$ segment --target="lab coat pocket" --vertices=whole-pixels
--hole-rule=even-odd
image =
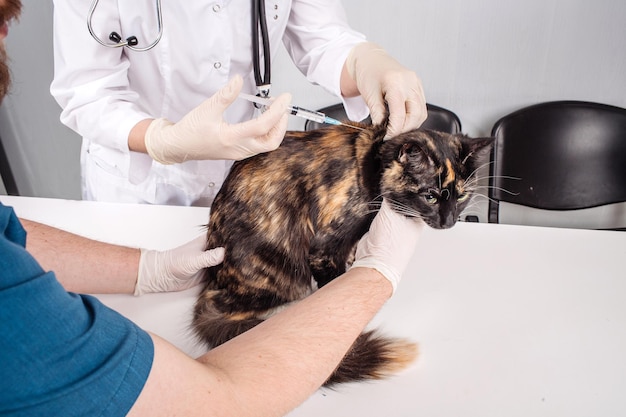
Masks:
[[[155,163],[153,169],[156,185],[156,199],[159,204],[193,206],[209,206],[221,184],[225,174],[225,161],[189,161],[184,163],[166,166]]]
[[[132,203],[148,203],[153,204],[155,200],[155,188],[154,181],[150,181],[149,175],[142,181],[136,184],[131,183],[128,173],[123,171],[122,167],[127,156],[118,150],[96,146],[91,146],[85,155],[84,166],[84,181],[83,198],[91,200],[102,201]]]

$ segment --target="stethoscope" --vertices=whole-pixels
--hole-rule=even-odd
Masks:
[[[161,39],[163,31],[163,24],[161,8],[161,0],[156,0],[157,29],[158,29],[157,37],[152,43],[145,47],[138,47],[138,40],[136,36],[131,36],[122,41],[121,35],[114,31],[109,34],[109,40],[115,43],[107,43],[101,40],[94,32],[92,26],[92,21],[93,15],[100,0],[93,0],[88,13],[87,22],[88,30],[91,35],[100,45],[111,48],[126,47],[131,50],[138,52],[142,52],[147,51],[155,47]]]
[[[269,97],[271,84],[270,80],[271,76],[270,48],[265,8],[265,0],[252,0],[252,42],[253,66],[258,95],[261,97]],[[161,39],[163,32],[163,23],[161,5],[161,0],[156,0],[157,30],[157,34],[156,38],[152,43],[145,47],[138,47],[138,40],[136,36],[131,36],[123,40],[120,34],[114,31],[109,34],[109,40],[114,43],[106,43],[96,35],[92,27],[92,23],[93,15],[100,0],[93,0],[88,13],[87,20],[88,31],[91,35],[100,45],[111,48],[127,47],[129,49],[136,52],[142,52],[147,51],[155,47]],[[260,51],[260,45],[263,49],[264,64],[263,73],[261,75]],[[261,42],[259,42],[259,33],[261,36]]]

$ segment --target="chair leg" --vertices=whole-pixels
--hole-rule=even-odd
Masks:
[[[18,196],[19,194],[16,182],[14,177],[4,148],[0,138],[0,175],[4,184],[5,189],[8,195]]]
[[[488,206],[488,222],[491,223],[499,223],[499,202],[494,200],[490,200]]]

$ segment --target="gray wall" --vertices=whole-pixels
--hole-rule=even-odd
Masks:
[[[80,199],[80,170],[79,163],[80,137],[59,122],[60,108],[49,93],[49,88],[53,75],[52,28],[52,1],[24,0],[23,11],[20,21],[11,25],[6,43],[13,77],[13,86],[10,95],[6,97],[0,109],[0,133],[12,167],[20,194],[29,196]]]
[[[400,0],[384,2],[369,0],[344,0],[350,23],[389,51],[408,67],[414,69],[423,80],[428,102],[454,110],[461,119],[465,133],[473,135],[488,135],[494,122],[501,116],[518,108],[542,101],[565,99],[596,101],[626,107],[626,3],[622,0],[526,0],[522,2],[507,0]],[[60,110],[48,91],[53,72],[51,30],[52,2],[26,0],[22,20],[11,27],[7,43],[15,81],[13,91],[0,109],[0,133],[16,171],[18,184],[23,195],[69,198],[79,198],[79,138],[57,121]],[[319,87],[310,85],[281,51],[273,64],[274,94],[290,90],[294,103],[315,109],[338,101]],[[302,128],[303,122],[294,118],[289,126],[294,129]]]
[[[371,0],[344,0],[351,25],[388,50],[404,64],[418,73],[423,81],[428,102],[455,110],[461,119],[465,132],[474,135],[489,135],[493,123],[501,116],[520,107],[542,101],[565,99],[598,101],[626,108],[626,1],[615,0],[398,0],[381,3]],[[295,102],[316,105],[333,103],[334,99],[320,96],[314,87],[307,86],[302,76],[297,75],[284,57],[273,65],[282,77],[276,76],[278,91],[292,91]]]

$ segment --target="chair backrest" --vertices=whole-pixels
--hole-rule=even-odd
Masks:
[[[495,138],[490,171],[488,222],[499,223],[499,202],[506,202],[528,207],[550,210],[576,210],[626,201],[626,109],[602,104],[577,101],[558,101],[539,104],[524,108],[503,117],[494,124],[492,134]]]
[[[427,104],[428,117],[421,127],[423,129],[435,130],[450,133],[461,133],[461,124],[460,120],[454,112],[432,104]],[[347,120],[347,115],[342,104],[340,103],[320,109],[319,110],[328,116],[338,120]],[[322,127],[325,125],[308,120],[305,124],[305,130],[314,130]],[[362,122],[367,123],[372,123],[369,117]]]

